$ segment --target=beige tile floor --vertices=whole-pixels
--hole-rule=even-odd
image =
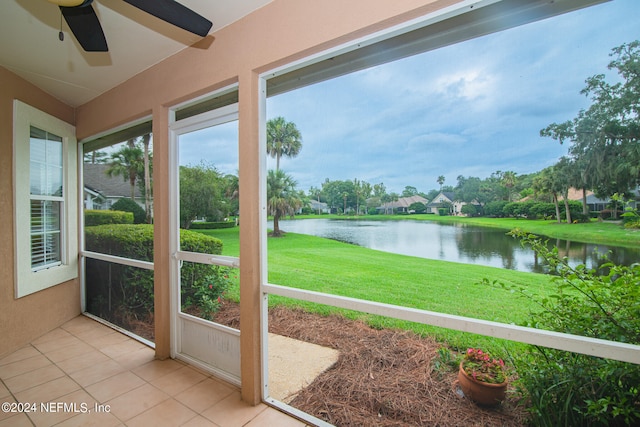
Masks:
[[[266,405],[250,406],[241,401],[238,389],[182,362],[173,360],[156,361],[152,349],[112,329],[84,316],[79,316],[22,348],[0,359],[0,401],[3,405],[0,414],[0,426],[130,426],[175,427],[217,426],[221,427],[242,426],[297,426],[306,425]]]

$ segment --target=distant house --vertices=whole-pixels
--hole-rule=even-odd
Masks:
[[[412,204],[417,203],[423,203],[426,207],[428,203],[428,199],[418,195],[414,195],[416,196],[402,197],[395,201],[385,203],[381,206],[376,209],[382,213],[411,213],[409,208]]]
[[[311,200],[310,199],[309,204],[310,209],[315,213],[327,214],[330,213],[330,210],[327,204],[327,203],[316,201],[318,200]]]
[[[427,213],[439,214],[439,208],[448,208],[449,210],[448,215],[462,215],[461,211],[462,207],[470,203],[465,202],[456,200],[454,192],[440,192],[427,206]],[[478,209],[479,204],[475,201],[470,204],[475,205]]]
[[[427,206],[427,213],[438,214],[440,208],[449,208],[449,214],[455,214],[461,210],[459,205],[457,211],[454,205],[455,196],[453,192],[445,192],[441,191]]]
[[[97,164],[83,163],[84,175],[84,189],[83,193],[85,209],[93,209],[104,210],[108,209],[117,201],[122,198],[131,198],[131,187],[128,180],[124,180],[122,176],[117,176],[109,177],[106,172],[109,167],[107,164]],[[145,204],[144,197],[137,183],[134,190],[135,201],[144,209]]]
[[[608,199],[601,199],[597,198],[591,190],[587,190],[586,193],[587,204],[589,211],[596,211],[598,212],[605,209],[610,200]],[[573,201],[578,201],[582,203],[583,199],[583,192],[581,189],[571,188],[568,191],[568,200]],[[558,200],[559,202],[563,202],[564,198],[562,195],[559,195]]]
[[[602,199],[596,197],[593,191],[589,190],[586,193],[586,203],[590,212],[599,212],[608,208],[612,201],[610,198]],[[569,200],[582,202],[583,198],[582,190],[571,188],[568,194],[568,198]],[[637,209],[640,204],[640,187],[631,192],[635,197],[629,203],[632,208]],[[624,208],[624,206],[620,206],[620,210]],[[562,196],[559,200],[563,200]]]

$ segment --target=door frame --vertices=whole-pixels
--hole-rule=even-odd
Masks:
[[[238,102],[175,121],[175,111],[180,107],[170,110],[169,137],[169,198],[171,207],[169,212],[170,228],[170,296],[171,357],[185,361],[239,386],[241,381],[240,372],[240,332],[241,331],[181,312],[180,301],[180,269],[183,262],[189,262],[239,268],[239,258],[212,254],[197,253],[180,250],[179,204],[179,139],[182,135],[238,120]]]

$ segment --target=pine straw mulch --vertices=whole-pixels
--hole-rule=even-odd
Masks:
[[[456,372],[433,370],[432,363],[442,345],[432,339],[420,337],[410,332],[389,329],[377,330],[360,321],[353,321],[337,315],[323,316],[296,309],[278,307],[269,311],[269,332],[339,350],[340,354],[337,362],[297,395],[290,405],[337,426],[523,426],[527,414],[514,395],[497,407],[481,407],[464,398],[457,387]],[[225,301],[215,320],[219,323],[238,328],[239,310],[237,305]]]

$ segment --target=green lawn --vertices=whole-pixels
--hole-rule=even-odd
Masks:
[[[270,283],[403,306],[508,323],[519,323],[526,320],[528,311],[534,307],[530,302],[502,289],[484,286],[478,283],[484,278],[518,285],[540,294],[549,294],[549,276],[488,267],[431,260],[382,252],[317,237],[288,233],[284,238],[268,238],[268,275]],[[309,310],[325,314],[330,312],[339,311],[350,317],[360,317],[377,327],[398,327],[412,330],[418,333],[435,335],[438,340],[445,341],[456,347],[479,346],[495,349],[502,345],[499,341],[473,335],[390,319],[348,312],[315,304],[289,300],[275,296],[270,298],[270,303],[302,306]],[[232,229],[201,231],[207,234],[219,238],[224,242],[223,255],[237,256],[239,252],[238,228]],[[230,293],[232,298],[237,298],[238,293],[236,289]],[[508,345],[512,350],[519,347]]]
[[[528,300],[500,288],[484,286],[478,283],[484,278],[517,285],[543,296],[551,292],[550,277],[545,275],[425,259],[381,252],[317,237],[288,233],[284,238],[268,238],[268,275],[269,283],[445,313],[515,324],[526,322],[529,312],[536,307]],[[514,219],[447,217],[429,215],[392,216],[382,215],[360,217],[330,216],[324,215],[320,218],[383,220],[425,220],[449,223],[458,222],[507,230],[516,228],[550,237],[578,241],[627,246],[640,246],[640,231],[626,230],[616,223],[594,221],[586,224],[559,224],[554,221]],[[522,346],[475,335],[373,316],[272,296],[269,303],[303,307],[308,310],[325,314],[338,311],[352,318],[363,318],[376,327],[395,327],[409,329],[421,334],[430,334],[454,347],[479,346],[499,351],[505,346],[510,351],[519,351]],[[239,241],[238,228],[230,229],[200,231],[219,238],[224,242],[223,255],[239,256]],[[229,294],[231,298],[239,299],[239,292],[236,286]]]

